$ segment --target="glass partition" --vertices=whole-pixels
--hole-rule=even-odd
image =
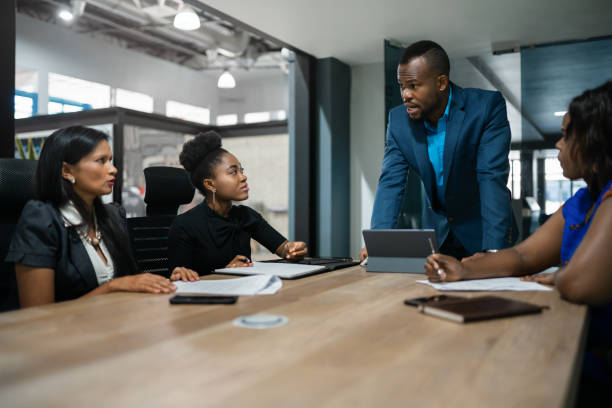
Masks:
[[[269,135],[230,137],[223,139],[223,147],[236,156],[244,168],[250,189],[248,200],[236,204],[244,204],[258,211],[268,223],[284,236],[288,238],[289,228],[288,210],[289,200],[289,134],[275,134]],[[253,256],[257,259],[266,258],[269,253],[265,248],[253,241],[252,246]]]
[[[143,170],[146,168],[156,166],[163,166],[180,167],[179,158],[183,143],[194,135],[133,125],[124,125],[124,157],[123,176],[122,203],[129,217],[138,217],[146,215],[144,199],[146,188]],[[179,214],[201,201],[201,195],[198,200],[181,208]]]
[[[259,124],[216,127],[122,108],[92,109],[74,113],[31,117],[16,121],[16,141],[15,158],[37,159],[46,138],[56,129],[73,125],[83,125],[98,129],[109,135],[109,139],[119,173],[113,194],[104,198],[106,202],[113,200],[123,205],[129,218],[147,215],[144,200],[146,188],[143,169],[153,166],[167,166],[180,167],[179,157],[183,144],[200,133],[215,129],[222,135],[223,145],[226,149],[236,155],[246,169],[251,190],[249,200],[242,203],[256,209],[276,230],[288,237],[289,157],[289,141],[286,122],[279,121]],[[179,207],[179,214],[202,202],[203,197],[197,190],[193,202]],[[253,254],[269,254],[267,250],[253,242]]]

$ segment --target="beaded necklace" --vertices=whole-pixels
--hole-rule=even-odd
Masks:
[[[97,249],[99,247],[101,238],[101,232],[98,227],[97,220],[94,213],[94,238],[91,238],[88,233],[88,224],[84,224],[83,228],[75,228],[78,235],[85,241],[92,246]]]
[[[80,224],[73,224],[73,221],[69,220],[66,215],[63,215],[64,225],[67,227],[74,227],[75,230],[80,238],[96,249],[98,249],[101,241],[102,235],[101,231],[99,229],[95,212],[93,213],[94,220],[94,238],[90,238],[88,231],[90,226],[86,223]]]

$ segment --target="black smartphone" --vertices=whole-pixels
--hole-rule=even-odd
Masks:
[[[171,304],[232,304],[236,303],[238,296],[190,296],[176,295],[169,300]]]
[[[407,305],[412,306],[418,306],[422,304],[427,302],[444,300],[448,298],[447,295],[434,295],[436,296],[422,297],[410,299],[407,299],[403,302]]]

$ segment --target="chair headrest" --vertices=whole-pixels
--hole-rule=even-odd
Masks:
[[[192,185],[185,170],[181,168],[159,166],[144,169],[146,188],[145,196],[144,200],[147,205],[147,215],[176,215],[180,205],[190,203],[194,197],[195,189]]]
[[[30,160],[9,158],[0,158],[0,200],[3,204],[3,217],[10,218],[14,216],[18,217],[26,202],[31,199],[35,199],[34,182],[34,175],[38,161],[34,160]]]

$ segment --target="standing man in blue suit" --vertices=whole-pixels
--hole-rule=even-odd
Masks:
[[[396,226],[408,171],[416,171],[420,176],[428,197],[423,217],[423,228],[435,228],[441,252],[461,259],[481,251],[493,251],[511,246],[516,238],[516,229],[512,215],[510,193],[506,186],[509,172],[510,127],[507,118],[505,100],[499,92],[462,88],[449,81],[450,64],[448,56],[441,46],[431,41],[420,41],[409,46],[401,57],[397,73],[403,104],[390,110],[382,168],[376,193],[371,223],[371,229],[390,229]],[[360,258],[368,257],[365,247],[360,254]]]

